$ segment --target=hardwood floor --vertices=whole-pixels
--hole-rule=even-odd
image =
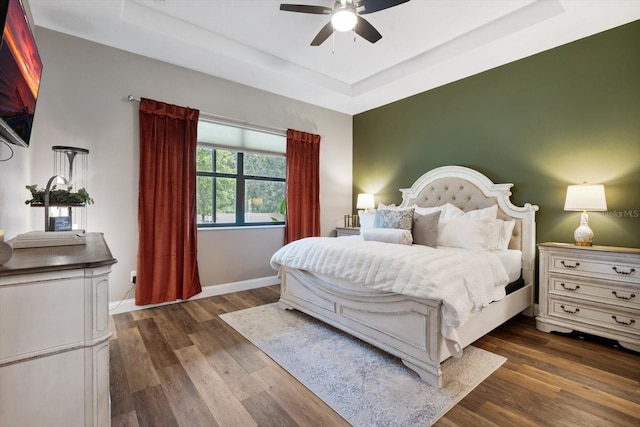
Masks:
[[[278,301],[279,288],[275,286],[116,315],[112,317],[114,334],[111,340],[111,396],[112,426],[349,426],[347,422],[275,363],[219,318],[219,314]],[[507,362],[439,420],[437,426],[640,426],[640,355],[599,341],[536,331],[534,319],[519,316],[479,340],[473,345],[508,358]]]

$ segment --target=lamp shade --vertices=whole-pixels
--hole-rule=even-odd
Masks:
[[[602,185],[589,185],[585,183],[580,185],[569,185],[567,188],[564,210],[567,211],[606,211],[607,209],[604,186]]]
[[[358,209],[372,209],[375,207],[374,202],[374,198],[373,194],[362,193],[358,195],[356,207]]]

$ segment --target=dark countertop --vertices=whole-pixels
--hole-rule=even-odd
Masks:
[[[58,246],[14,249],[12,257],[4,264],[0,266],[0,277],[6,276],[83,268],[93,268],[115,264],[117,261],[112,255],[102,233],[86,233],[86,245]]]

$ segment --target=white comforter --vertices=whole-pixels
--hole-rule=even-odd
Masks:
[[[344,280],[378,290],[403,294],[421,298],[442,301],[442,334],[448,341],[450,351],[456,357],[462,354],[456,329],[476,312],[491,302],[505,296],[504,287],[508,282],[508,276],[498,257],[490,252],[451,248],[434,248],[418,245],[411,246],[344,238],[312,237],[292,242],[276,252],[271,259],[271,267],[279,271],[282,265]]]

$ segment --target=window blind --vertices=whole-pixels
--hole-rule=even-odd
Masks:
[[[230,149],[238,151],[286,155],[286,136],[274,133],[231,124],[225,124],[207,120],[200,119],[198,123],[198,144],[207,145],[217,148]]]

